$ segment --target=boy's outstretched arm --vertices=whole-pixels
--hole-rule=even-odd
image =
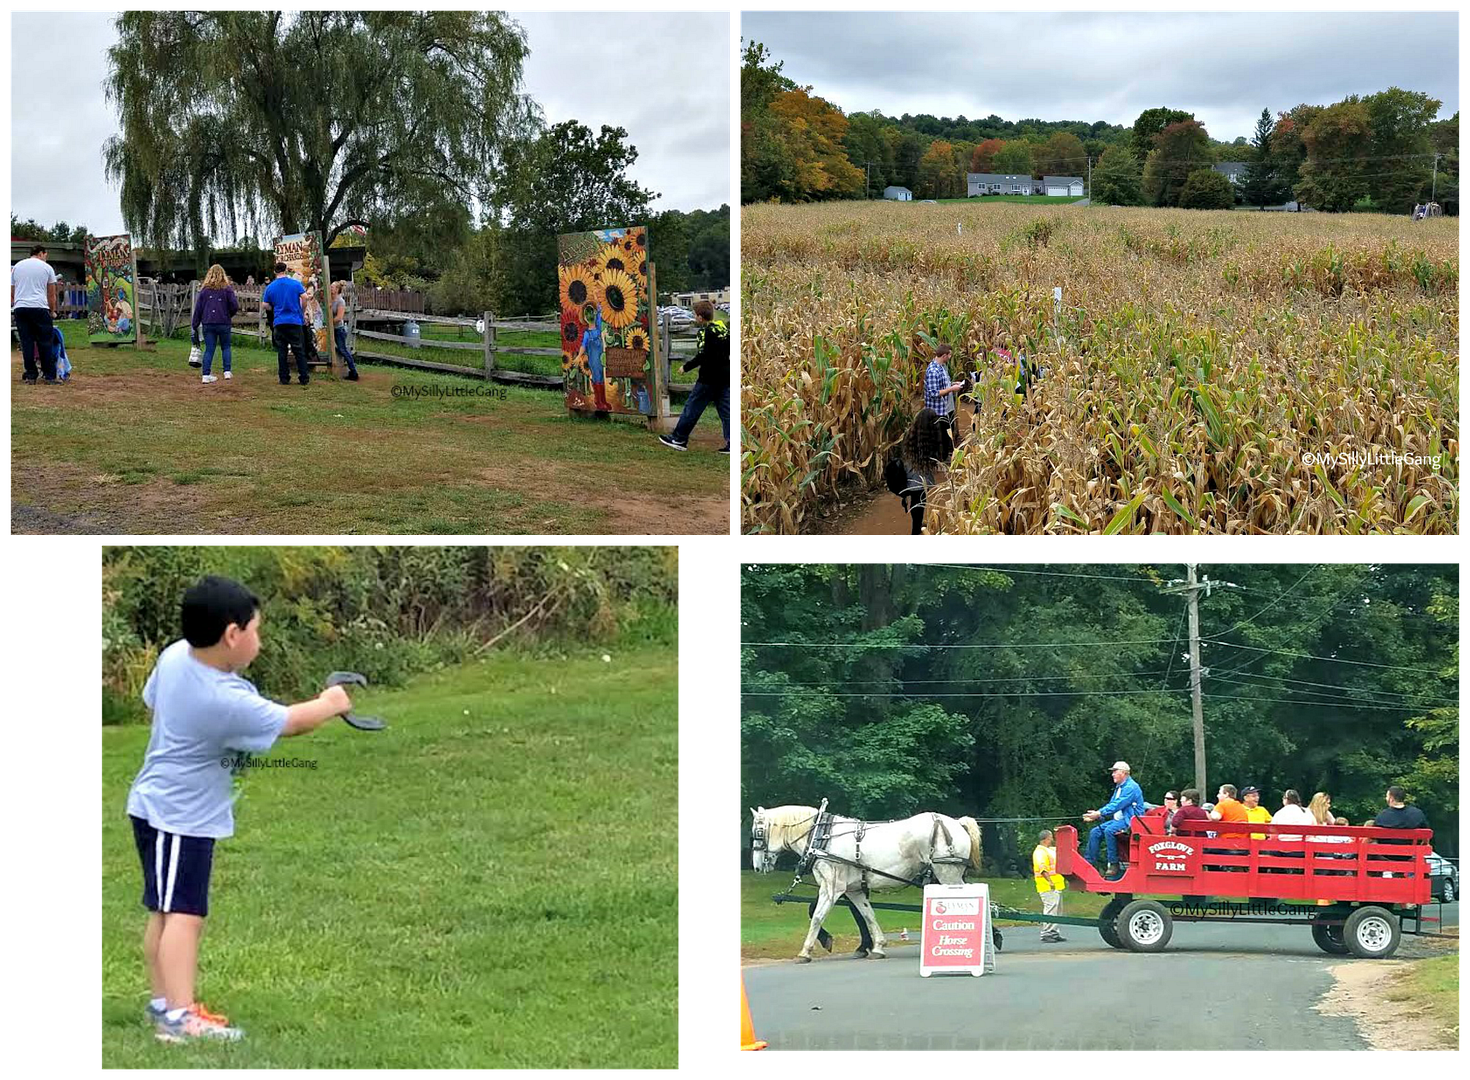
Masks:
[[[333,686],[324,690],[317,698],[289,706],[287,721],[281,732],[282,737],[308,733],[335,717],[351,710],[351,700],[342,686]]]

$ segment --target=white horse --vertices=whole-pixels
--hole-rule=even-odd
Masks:
[[[795,960],[806,964],[827,914],[844,894],[869,928],[873,943],[869,959],[885,959],[887,942],[865,892],[898,889],[929,873],[943,884],[963,883],[965,867],[980,868],[981,839],[978,824],[972,817],[952,818],[938,813],[922,813],[903,820],[869,823],[832,814],[830,841],[817,855],[810,870],[820,889],[804,945]],[[817,807],[789,805],[770,809],[756,808],[752,811],[752,860],[755,871],[765,873],[774,870],[778,854],[789,850],[804,858],[819,814]]]

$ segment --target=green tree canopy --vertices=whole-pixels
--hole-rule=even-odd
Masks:
[[[497,165],[508,147],[535,130],[539,112],[520,87],[527,42],[517,23],[495,12],[325,11],[129,11],[117,17],[118,42],[109,50],[106,88],[122,129],[103,149],[108,176],[121,185],[123,215],[130,229],[155,246],[190,246],[200,251],[221,227],[261,234],[314,230],[330,239],[349,224],[393,220],[411,209],[422,219],[491,195]]]
[[[998,174],[1011,175],[1032,175],[1033,171],[1032,147],[1028,144],[1020,141],[1010,141],[995,152],[992,159],[993,171]]]
[[[1392,87],[1364,98],[1371,129],[1368,151],[1370,159],[1362,170],[1366,175],[1368,191],[1376,209],[1390,213],[1408,214],[1416,203],[1426,199],[1434,150],[1429,131],[1442,102],[1425,94]]]
[[[1233,184],[1225,175],[1211,168],[1202,168],[1190,174],[1180,192],[1179,207],[1187,209],[1233,209],[1235,201],[1235,192]]]
[[[1189,176],[1200,168],[1208,168],[1212,163],[1209,138],[1202,124],[1190,119],[1167,125],[1154,139],[1154,149],[1149,152],[1143,169],[1143,187],[1145,196],[1154,206],[1178,206],[1181,192]]]
[[[1096,205],[1138,206],[1143,202],[1141,170],[1130,149],[1123,144],[1108,149],[1094,169],[1092,179],[1091,204]]]
[[[1350,210],[1370,192],[1362,165],[1371,147],[1371,121],[1367,106],[1354,95],[1345,100],[1322,109],[1314,115],[1301,134],[1308,156],[1300,167],[1296,193],[1301,200],[1320,210],[1337,212]]]
[[[1148,155],[1155,147],[1155,139],[1167,126],[1185,121],[1193,120],[1195,115],[1191,112],[1163,107],[1148,109],[1141,113],[1134,123],[1132,130],[1133,152],[1138,161],[1145,161]]]
[[[1037,176],[1054,175],[1086,175],[1087,153],[1081,140],[1071,133],[1059,132],[1048,138],[1033,154],[1033,168]]]

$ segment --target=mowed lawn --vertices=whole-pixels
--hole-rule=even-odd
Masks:
[[[141,952],[141,877],[124,804],[150,734],[145,726],[103,729],[103,1063],[105,1067],[456,1068],[495,1067],[675,1067],[677,1063],[677,649],[670,644],[539,659],[506,654],[415,680],[405,690],[364,692],[355,701],[360,712],[387,719],[387,731],[363,734],[335,721],[315,733],[279,741],[272,754],[318,761],[316,769],[260,769],[245,776],[233,838],[218,843],[198,997],[247,1032],[235,1046],[158,1044],[142,1016],[149,992]]]
[[[434,534],[724,533],[728,531],[729,457],[714,453],[723,441],[717,415],[708,409],[685,454],[668,449],[639,421],[600,421],[569,417],[560,394],[368,363],[357,383],[316,374],[308,387],[277,383],[275,353],[236,342],[233,380],[206,385],[187,363],[187,340],[163,341],[155,351],[83,345],[81,323],[65,326],[74,370],[71,382],[56,386],[20,385],[20,354],[12,352],[12,529],[21,533],[200,534]]]

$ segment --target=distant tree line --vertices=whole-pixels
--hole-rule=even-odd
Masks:
[[[1425,94],[1395,88],[1325,106],[1303,104],[1274,116],[1264,108],[1253,140],[1216,141],[1189,111],[1163,107],[1145,109],[1129,128],[1103,122],[945,118],[925,114],[888,117],[877,111],[847,114],[782,74],[782,66],[760,42],[746,42],[742,70],[742,200],[795,202],[847,198],[878,198],[889,184],[905,187],[923,200],[966,196],[966,173],[1085,176],[1091,158],[1094,201],[1107,204],[1215,208],[1279,205],[1293,199],[1325,211],[1365,209],[1404,214],[1433,195],[1448,214],[1458,212],[1458,116],[1435,121],[1441,102]],[[1242,162],[1250,167],[1238,185],[1211,167],[1224,162]],[[1435,152],[1440,154],[1437,181],[1433,169]]]

